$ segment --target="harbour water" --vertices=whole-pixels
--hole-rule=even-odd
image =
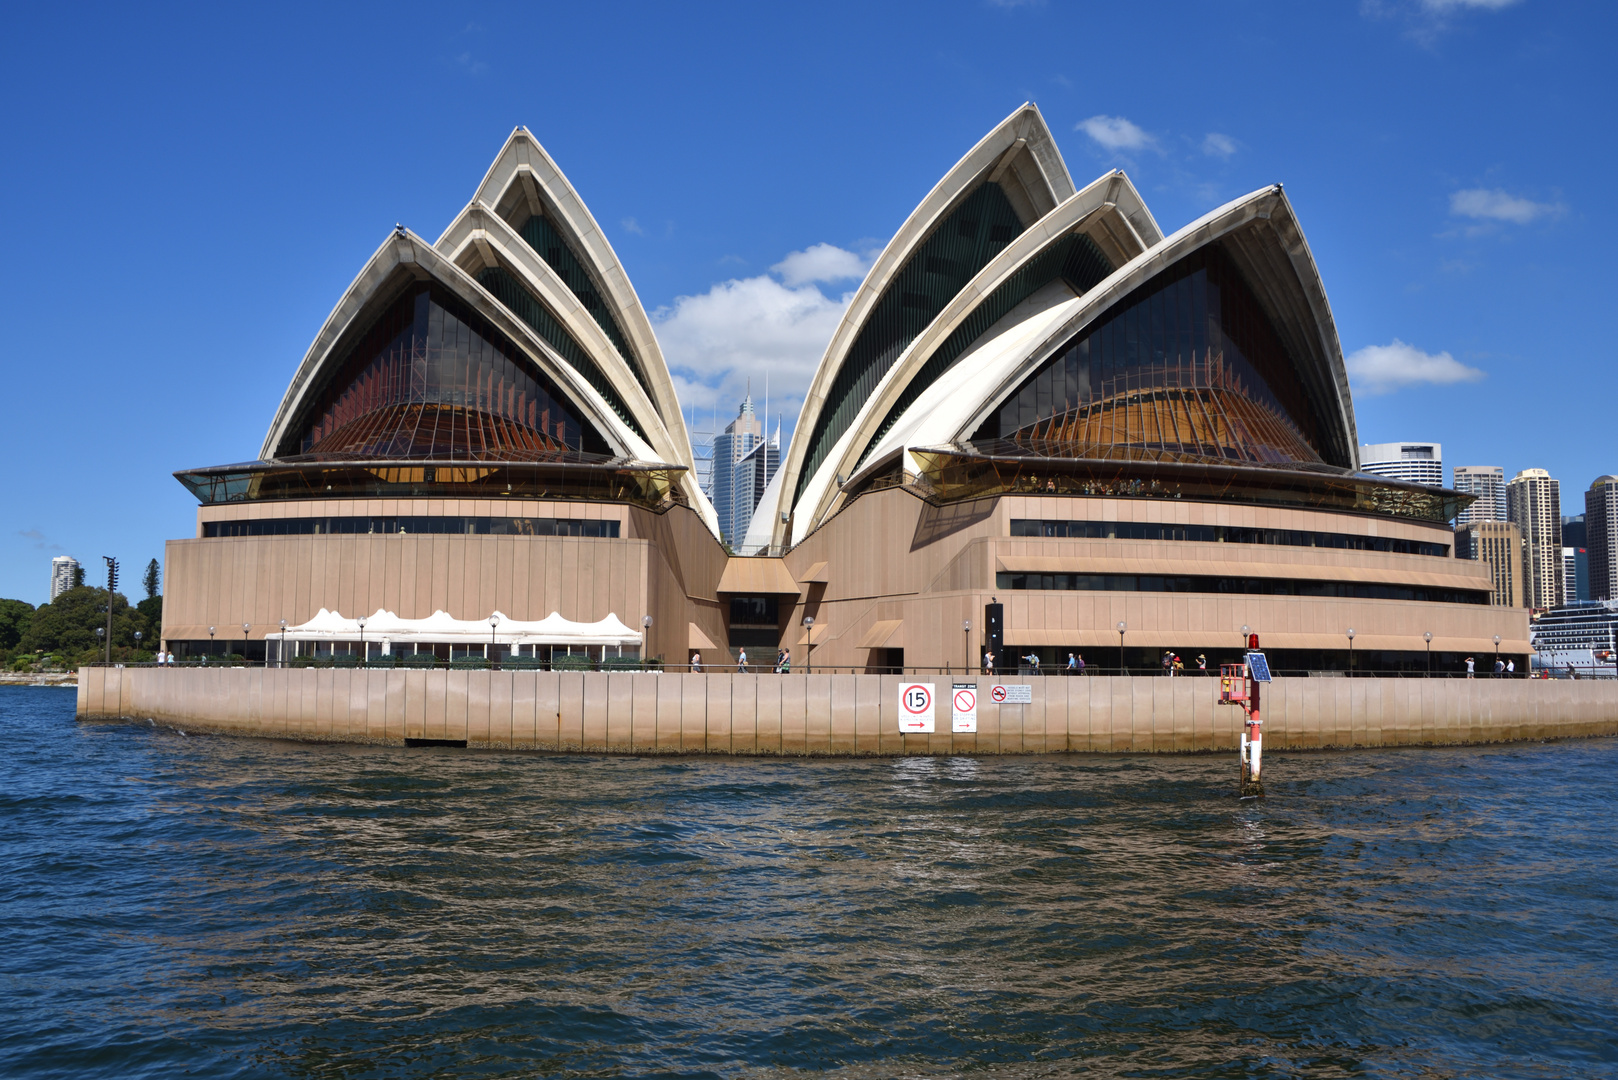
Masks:
[[[1268,800],[1237,801],[1233,756],[834,759],[615,758],[309,744],[187,735],[137,724],[76,724],[72,690],[0,687],[0,943],[0,1075],[9,1077],[894,1076],[1618,1077],[1618,739],[1468,748],[1266,755]]]

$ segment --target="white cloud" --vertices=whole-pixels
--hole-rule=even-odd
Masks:
[[[1218,133],[1208,133],[1203,141],[1202,148],[1205,155],[1228,158],[1236,152],[1237,144],[1231,137]]]
[[[870,261],[850,251],[825,243],[819,243],[801,251],[792,252],[781,261],[770,268],[772,272],[779,274],[786,285],[794,287],[813,282],[832,282],[863,278],[869,269]]]
[[[621,220],[621,227],[627,232],[635,235],[646,236],[645,230],[640,224],[635,217],[626,217]]]
[[[696,409],[698,428],[708,429],[715,409],[721,428],[733,415],[750,379],[754,400],[762,410],[767,376],[770,415],[782,414],[786,431],[791,429],[813,373],[853,294],[829,297],[813,283],[863,277],[869,261],[855,253],[825,243],[789,255],[771,268],[780,278],[764,275],[726,280],[697,295],[681,296],[650,315],[683,404]]]
[[[1477,219],[1507,221],[1518,224],[1527,224],[1540,217],[1560,215],[1564,208],[1559,204],[1536,203],[1530,200],[1511,196],[1503,190],[1477,188],[1454,192],[1450,198],[1451,214]]]
[[[1126,118],[1101,115],[1096,115],[1078,123],[1075,128],[1084,132],[1097,143],[1107,150],[1141,149],[1154,145],[1155,139]]]
[[[1370,395],[1389,393],[1405,387],[1421,384],[1445,385],[1479,381],[1485,377],[1484,371],[1461,364],[1447,351],[1431,355],[1396,338],[1389,345],[1365,347],[1357,350],[1344,359],[1355,392]]]

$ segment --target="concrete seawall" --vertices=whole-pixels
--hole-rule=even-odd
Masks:
[[[712,753],[758,755],[835,755],[1086,752],[1192,752],[1236,749],[1243,712],[1217,703],[1217,677],[1050,677],[1018,680],[936,676],[581,673],[518,671],[99,667],[80,669],[76,714],[81,720],[148,719],[185,729],[274,738],[394,744],[416,739],[465,741],[468,746],[615,753]],[[1263,690],[1264,735],[1267,749],[1461,744],[1618,734],[1618,681],[1281,678]],[[898,729],[900,685],[928,681],[935,687],[935,734],[902,734]],[[950,692],[956,681],[979,687],[976,734],[951,734]],[[990,688],[1000,683],[1032,686],[1030,704],[994,704]]]

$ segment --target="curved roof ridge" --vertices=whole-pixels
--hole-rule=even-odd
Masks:
[[[784,509],[790,510],[800,484],[811,437],[850,347],[900,270],[946,216],[981,180],[1014,177],[1028,206],[1015,208],[1028,227],[1074,194],[1073,181],[1037,106],[1028,101],[996,125],[944,174],[906,219],[873,264],[831,338],[806,393],[786,460],[782,464]],[[1031,203],[1033,195],[1041,195],[1048,205]],[[778,542],[785,536],[778,521],[775,534]]]
[[[989,261],[900,354],[868,399],[833,453],[827,456],[806,487],[798,505],[811,511],[801,527],[803,535],[824,517],[835,494],[829,479],[837,474],[853,477],[882,433],[876,430],[935,353],[996,291],[1026,265],[1076,233],[1084,233],[1099,245],[1116,268],[1163,240],[1137,191],[1123,170],[1106,172],[1046,214]],[[1147,231],[1144,236],[1136,222],[1143,215]]]
[[[472,200],[503,216],[501,209],[518,195],[512,186],[522,185],[525,174],[533,180],[534,191],[522,186],[519,193],[530,214],[548,211],[544,216],[562,228],[576,256],[585,262],[615,310],[620,327],[636,356],[619,357],[624,364],[638,365],[646,381],[650,401],[680,453],[678,463],[693,467],[694,457],[673,381],[649,318],[614,248],[578,193],[559,166],[526,126],[517,126],[509,136],[482,179]],[[449,233],[448,228],[438,242],[443,244]]]
[[[1309,354],[1293,357],[1306,378],[1305,365],[1324,365],[1326,378],[1319,387],[1337,407],[1335,446],[1322,448],[1322,458],[1338,457],[1357,469],[1357,436],[1341,347],[1322,283],[1292,208],[1279,183],[1237,198],[1193,221],[1117,270],[1083,297],[1061,322],[1049,329],[1032,348],[1019,350],[1014,363],[989,370],[961,374],[961,378],[993,379],[993,390],[975,395],[978,404],[959,420],[950,422],[953,430],[939,438],[940,431],[917,430],[912,445],[943,443],[966,437],[1061,345],[1116,306],[1162,270],[1214,242],[1237,236],[1244,226],[1267,222],[1275,245],[1285,257],[1308,307],[1315,340],[1300,339],[1299,343],[1311,346]],[[1256,291],[1270,287],[1252,284]]]
[[[367,262],[326,320],[301,362],[282,399],[260,451],[260,458],[271,459],[310,395],[324,386],[322,375],[345,358],[339,347],[352,338],[350,331],[364,333],[366,315],[373,315],[415,282],[431,281],[448,290],[518,345],[532,364],[566,391],[570,400],[622,457],[657,461],[656,452],[617,416],[595,388],[524,323],[486,292],[478,283],[419,236],[398,225]]]

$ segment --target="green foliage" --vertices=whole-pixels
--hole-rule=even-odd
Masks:
[[[82,565],[76,565],[73,571],[73,589],[85,586],[85,571]]]
[[[32,605],[20,600],[0,599],[0,649],[9,650],[18,646],[26,632],[35,610]]]
[[[601,671],[642,671],[642,663],[638,658],[622,657],[605,658],[601,663]]]
[[[163,599],[161,595],[141,600],[136,606],[136,610],[145,620],[146,626],[143,630],[144,638],[142,643],[154,647],[162,638],[162,615]]]
[[[455,668],[468,669],[479,669],[489,667],[489,662],[486,658],[479,656],[463,656],[452,659],[451,666]]]
[[[587,655],[567,655],[554,655],[551,662],[551,669],[555,671],[589,671],[594,670],[594,664]]]
[[[66,591],[50,603],[41,606],[34,611],[20,644],[24,651],[40,650],[69,653],[76,657],[96,651],[102,644],[95,632],[97,627],[106,627],[106,589],[81,586]],[[114,592],[112,602],[113,611],[112,642],[115,651],[134,648],[134,632],[140,630],[146,643],[156,642],[144,613],[130,607],[123,594]]]
[[[148,601],[159,597],[160,577],[160,569],[158,561],[154,558],[148,564],[144,574],[142,582]]]
[[[431,652],[402,654],[397,657],[397,666],[405,668],[431,668],[437,665],[437,656]]]

